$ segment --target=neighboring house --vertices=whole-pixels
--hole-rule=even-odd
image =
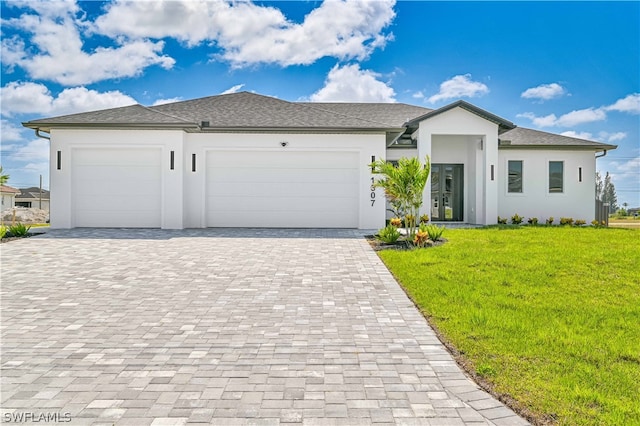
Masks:
[[[431,214],[432,220],[495,225],[498,216],[509,217],[516,213],[526,217],[571,217],[589,222],[594,218],[596,153],[601,156],[617,146],[515,127],[512,123],[462,100],[435,110],[404,104],[290,102],[251,93],[243,92],[148,107],[138,105],[30,121],[23,126],[51,135],[51,225],[55,228],[92,227],[157,227],[171,229],[207,227],[334,227],[372,229],[384,227],[386,208],[383,191],[372,187],[371,161],[378,159],[395,160],[404,156],[431,157],[432,175],[424,194],[424,213]]]
[[[42,188],[42,192],[39,187],[31,187],[29,188],[20,189],[15,198],[15,204],[17,207],[34,208],[49,211],[50,209],[50,192]]]
[[[1,200],[0,211],[6,211],[4,210],[12,209],[15,205],[15,201],[16,195],[20,192],[18,189],[8,186],[4,185],[0,185],[0,192]]]

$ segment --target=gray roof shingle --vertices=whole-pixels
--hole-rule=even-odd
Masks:
[[[22,124],[30,128],[38,128],[47,132],[51,127],[62,126],[83,126],[97,125],[120,126],[158,126],[195,127],[194,124],[182,118],[169,115],[138,104],[128,106],[88,112],[34,120]]]
[[[388,123],[375,121],[375,119],[319,108],[312,104],[288,102],[274,98],[246,92],[215,96],[167,104],[151,107],[153,110],[181,117],[196,123],[208,120],[210,128],[280,128],[371,129],[383,129],[391,127]],[[394,127],[401,127],[400,123]]]
[[[526,148],[530,147],[547,148],[583,148],[601,150],[615,149],[618,145],[614,145],[565,136],[521,127],[517,127],[500,135],[500,148]]]

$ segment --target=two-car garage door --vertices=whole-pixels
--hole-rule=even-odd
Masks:
[[[358,152],[296,151],[283,150],[258,152],[234,151],[208,151],[206,159],[206,224],[210,227],[327,227],[358,228],[358,208],[359,156]]]

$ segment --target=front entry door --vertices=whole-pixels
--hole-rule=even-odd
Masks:
[[[463,164],[432,164],[431,169],[431,219],[434,221],[463,221],[463,201],[464,197],[463,184]]]

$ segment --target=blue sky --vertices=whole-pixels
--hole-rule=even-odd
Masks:
[[[11,175],[10,184],[17,187],[36,186],[41,173],[48,188],[47,143],[19,124],[31,119],[139,103],[146,105],[245,90],[289,100],[401,102],[435,108],[462,98],[520,126],[610,143],[620,146],[597,162],[600,172],[611,172],[620,204],[640,205],[640,2],[462,2],[390,1],[270,2],[170,1],[122,2],[30,1],[2,1],[2,106],[2,167]]]

